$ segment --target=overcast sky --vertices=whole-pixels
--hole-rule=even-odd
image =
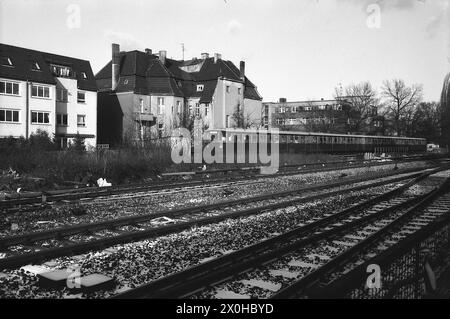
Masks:
[[[222,57],[239,65],[240,60],[246,60],[246,74],[257,86],[265,101],[274,101],[281,97],[293,100],[331,98],[335,87],[340,83],[344,85],[368,80],[378,89],[384,79],[403,78],[408,84],[423,83],[425,100],[439,100],[444,75],[450,71],[450,43],[449,0],[343,0],[337,1],[327,0],[149,0],[0,0],[0,42],[23,47],[90,60],[95,74],[111,59],[111,42],[118,42],[123,50],[129,50],[150,48],[154,51],[167,50],[168,57],[180,59],[182,55],[181,43],[185,44],[185,58],[199,57],[202,52],[221,53]]]

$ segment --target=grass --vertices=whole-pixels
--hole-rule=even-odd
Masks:
[[[19,186],[25,190],[52,189],[71,185],[75,182],[80,182],[89,174],[94,182],[101,177],[105,178],[114,185],[142,181],[148,178],[152,178],[171,165],[170,146],[164,141],[157,141],[148,144],[144,147],[129,146],[112,150],[96,150],[87,152],[77,148],[70,148],[66,150],[56,150],[55,145],[47,141],[45,134],[39,137],[39,142],[21,139],[0,139],[0,174],[0,191],[15,191]],[[19,178],[8,172],[10,169],[18,173]]]
[[[174,164],[171,158],[171,152],[170,141],[166,139],[152,141],[141,147],[131,145],[116,149],[106,150],[97,150],[86,152],[82,143],[77,143],[76,147],[72,147],[67,150],[56,150],[55,145],[45,132],[40,132],[29,139],[0,139],[0,174],[0,191],[14,191],[20,187],[25,190],[55,189],[65,187],[72,187],[77,183],[85,183],[88,175],[91,181],[95,181],[100,177],[105,178],[114,185],[146,181],[157,178],[156,176],[163,172],[191,171],[200,169],[203,164],[197,163]],[[338,156],[323,154],[305,154],[283,153],[279,155],[279,165],[325,162],[343,160],[343,156]],[[261,165],[259,164],[248,164],[225,163],[207,165],[208,169],[234,168],[244,166]],[[19,177],[7,172],[11,169],[17,172]]]

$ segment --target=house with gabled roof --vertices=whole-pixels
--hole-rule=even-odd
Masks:
[[[245,75],[245,64],[242,60],[238,69],[231,61],[224,60],[219,53],[210,58],[208,53],[203,53],[200,58],[183,61],[167,58],[167,52],[163,50],[154,55],[152,50],[121,52],[118,44],[112,44],[112,60],[95,75],[99,90],[98,103],[99,110],[98,117],[99,140],[103,143],[118,144],[126,138],[133,140],[143,140],[169,136],[173,128],[180,126],[180,119],[185,113],[203,122],[204,128],[215,129],[235,126],[232,114],[239,108],[244,117],[249,119],[254,127],[261,125],[262,112],[262,99],[255,86]]]
[[[4,44],[0,44],[0,137],[28,137],[39,130],[45,131],[59,143],[61,147],[66,147],[77,135],[85,139],[85,144],[92,147],[96,146],[97,130],[97,85],[89,61]]]

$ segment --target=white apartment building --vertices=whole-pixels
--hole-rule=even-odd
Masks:
[[[0,44],[0,138],[12,136],[27,138],[38,130],[46,131],[52,137],[64,148],[78,135],[85,139],[86,147],[95,147],[97,142],[97,88],[89,61],[51,54],[23,48]]]

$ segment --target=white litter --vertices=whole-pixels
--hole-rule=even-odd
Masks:
[[[102,178],[99,178],[97,181],[97,185],[100,187],[108,187],[112,186],[112,183],[107,182],[107,180]]]

